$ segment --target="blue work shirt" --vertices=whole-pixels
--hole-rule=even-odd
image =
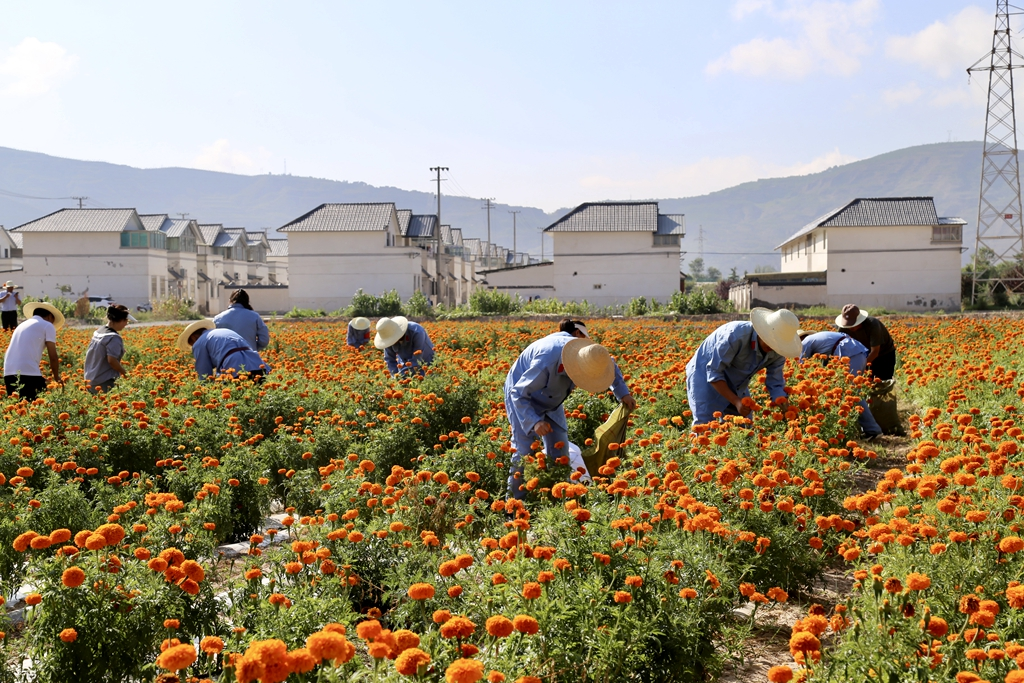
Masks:
[[[855,375],[862,373],[866,366],[869,349],[862,343],[843,333],[826,331],[809,335],[802,340],[802,346],[801,361],[818,354],[830,356],[846,357],[850,359],[850,372]]]
[[[269,330],[259,314],[237,303],[229,306],[229,308],[215,317],[214,322],[218,329],[227,329],[235,332],[245,339],[251,349],[258,351],[267,347],[269,343]]]
[[[371,336],[369,328],[363,330],[359,330],[353,327],[350,322],[347,329],[347,346],[359,348],[369,342]]]
[[[416,322],[409,322],[406,334],[397,342],[384,350],[384,356],[387,367],[392,375],[404,374],[414,369],[431,364],[434,356],[434,351],[432,343],[424,328]],[[399,365],[403,365],[412,363],[411,368],[404,367],[399,370]],[[421,355],[415,355],[415,351],[420,351]]]
[[[565,431],[567,426],[563,403],[576,386],[564,371],[561,359],[563,347],[575,337],[566,332],[558,332],[547,336],[532,343],[520,354],[508,373],[504,387],[506,409],[512,432],[514,444],[525,445],[529,434],[539,422],[546,420]],[[616,364],[615,378],[610,388],[619,401],[630,393],[620,370]]]
[[[783,373],[785,357],[774,351],[763,353],[757,342],[757,336],[752,323],[745,321],[736,321],[724,324],[709,335],[701,344],[686,366],[687,395],[694,424],[703,424],[714,420],[714,412],[728,413],[732,407],[729,401],[714,388],[711,383],[724,380],[729,388],[740,398],[750,397],[748,382],[762,369],[767,369],[766,385],[772,400],[785,396],[785,382]]]
[[[249,372],[264,369],[269,373],[270,367],[256,352],[252,350],[242,336],[230,329],[204,330],[191,348],[195,362],[195,368],[201,379],[225,371],[240,372]]]

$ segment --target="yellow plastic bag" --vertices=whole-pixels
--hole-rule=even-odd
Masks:
[[[606,421],[595,430],[593,445],[583,450],[583,460],[591,476],[597,476],[599,468],[603,466],[608,460],[621,452],[608,450],[611,443],[619,444],[626,440],[630,411],[624,405],[619,404]]]

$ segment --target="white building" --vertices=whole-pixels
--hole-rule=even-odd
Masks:
[[[76,298],[85,294],[109,297],[132,308],[170,295],[166,234],[158,230],[147,230],[135,209],[62,209],[51,214],[14,228],[23,243],[23,282],[26,293],[35,296]]]
[[[397,210],[393,203],[357,203],[353,204],[323,204],[279,229],[289,236],[289,285],[291,302],[294,306],[332,311],[348,306],[354,294],[360,289],[369,294],[379,295],[393,289],[405,300],[411,296],[422,276],[422,250],[403,245]]]
[[[665,301],[680,288],[680,237],[684,235],[684,215],[659,215],[657,202],[594,202],[582,204],[544,230],[553,237],[554,265],[552,279],[555,296],[562,301],[585,301],[600,306],[628,303],[631,299],[642,296]]]
[[[961,290],[962,219],[938,217],[932,197],[860,198],[809,223],[776,248],[781,252],[782,274],[822,274],[826,282],[825,299],[817,303],[837,308],[853,302],[864,308],[880,308],[903,311],[960,310]]]
[[[268,278],[271,283],[288,286],[288,239],[272,238],[267,241],[269,248],[267,254]]]
[[[20,234],[11,232],[0,226],[0,281],[16,280],[22,275],[22,238]]]

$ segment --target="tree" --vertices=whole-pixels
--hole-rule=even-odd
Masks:
[[[773,266],[767,265],[758,266],[754,269],[755,274],[761,274],[772,273],[777,272]]]
[[[732,266],[728,280],[728,281],[732,283],[738,282],[740,278],[737,273],[737,268]]]
[[[689,270],[694,279],[698,281],[702,280],[704,276],[704,260],[699,257],[690,261],[689,266]]]
[[[717,282],[721,279],[721,272],[718,268],[714,267],[709,267],[707,271],[707,279]]]

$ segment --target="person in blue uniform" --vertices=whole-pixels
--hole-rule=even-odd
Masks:
[[[802,345],[801,361],[817,355],[832,357],[844,357],[849,359],[849,372],[854,375],[860,375],[866,368],[870,351],[865,345],[844,333],[827,331],[814,333],[808,333],[801,331]],[[863,410],[857,420],[867,441],[873,441],[882,435],[882,430],[873,416],[867,403],[863,399],[859,403]],[[828,360],[823,361],[827,364]]]
[[[248,293],[243,289],[237,289],[230,296],[230,305],[228,309],[213,318],[216,328],[233,330],[245,339],[251,349],[258,352],[269,345],[269,331],[261,316],[252,309]]]
[[[216,328],[212,319],[203,319],[189,324],[178,338],[177,346],[194,357],[196,373],[204,379],[221,374],[228,373],[237,376],[243,373],[255,381],[261,381],[271,367],[251,348],[243,337],[232,330],[224,328]]]
[[[522,488],[523,456],[530,454],[533,442],[538,438],[543,441],[545,454],[554,459],[567,455],[568,435],[563,402],[577,386],[591,393],[610,391],[630,410],[636,409],[636,404],[617,366],[605,348],[589,339],[583,324],[564,320],[559,331],[535,341],[524,350],[509,370],[504,387],[506,410],[511,427],[513,452],[511,456],[507,492],[517,499],[525,498],[527,492]]]
[[[754,308],[750,313],[750,320],[729,322],[721,326],[704,340],[686,366],[687,380],[687,396],[694,424],[704,424],[717,419],[714,414],[748,416],[752,410],[743,403],[743,399],[750,396],[749,381],[763,368],[766,372],[766,384],[771,400],[776,404],[786,403],[784,371],[785,358],[799,358],[802,348],[798,333],[799,321],[791,311],[783,309],[774,312],[763,308]]]
[[[425,329],[417,323],[408,320],[402,316],[396,316],[392,318],[382,318],[377,322],[374,344],[376,348],[384,351],[385,364],[393,376],[413,372],[423,373],[426,366],[432,363],[434,356],[433,345]]]
[[[347,345],[355,348],[359,348],[368,343],[371,337],[370,328],[370,321],[364,317],[355,317],[349,323],[347,329]]]

